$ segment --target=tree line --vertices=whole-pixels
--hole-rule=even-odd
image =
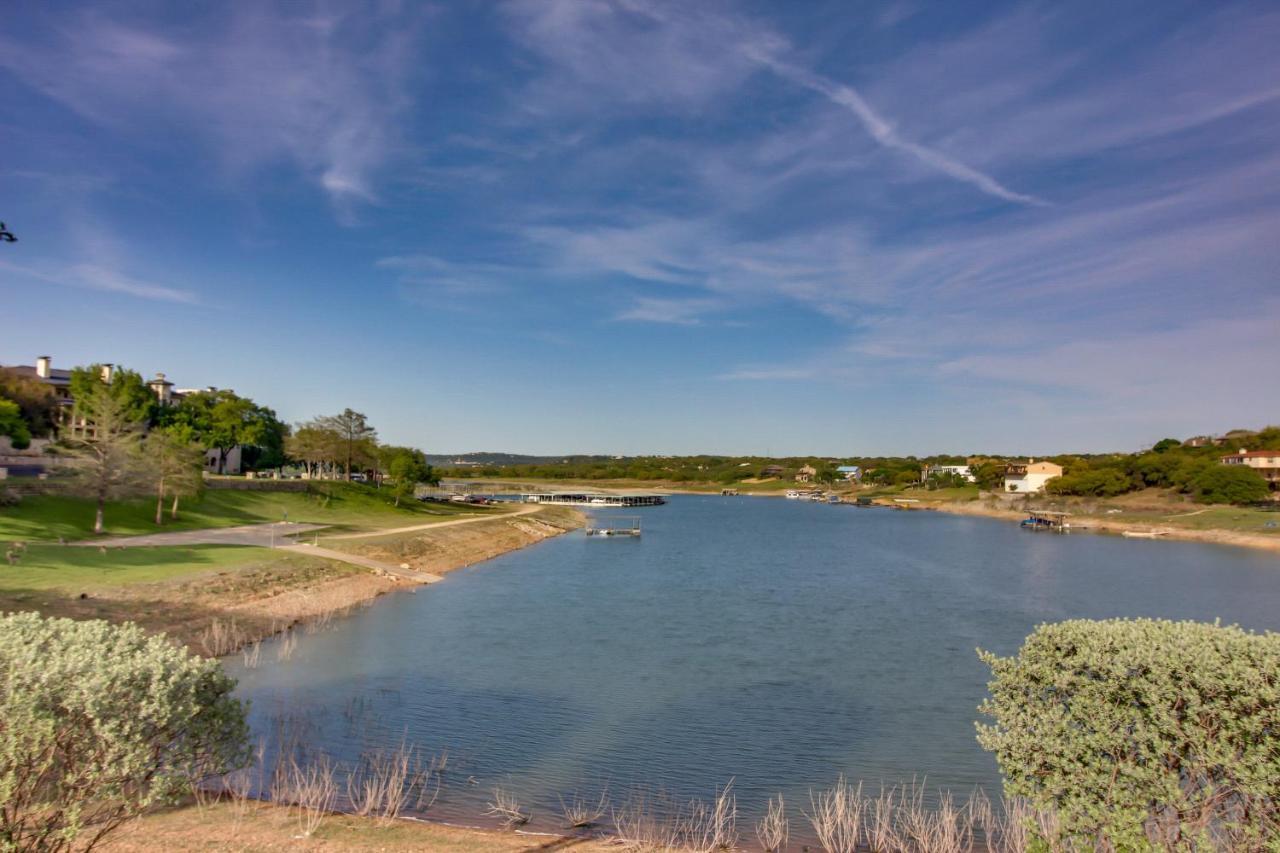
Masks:
[[[805,465],[814,469],[813,482],[832,483],[842,479],[836,468],[854,464],[862,469],[861,483],[878,486],[919,486],[931,489],[961,487],[971,482],[950,472],[923,473],[933,466],[967,465],[979,490],[1001,491],[1006,468],[1016,457],[943,455],[890,457],[884,456],[832,458],[695,455],[691,456],[637,456],[633,457],[575,456],[535,463],[467,465],[448,468],[443,473],[450,478],[497,477],[570,480],[632,480],[680,483],[718,483],[726,486],[776,478],[792,480]],[[1246,503],[1264,500],[1270,494],[1267,482],[1258,472],[1246,466],[1222,466],[1220,457],[1239,448],[1280,450],[1280,427],[1270,426],[1258,431],[1235,430],[1227,435],[1237,445],[1192,447],[1177,439],[1163,439],[1148,450],[1134,454],[1064,454],[1041,457],[1064,467],[1064,475],[1049,482],[1046,489],[1050,494],[1110,497],[1145,488],[1171,488],[1206,503]]]
[[[177,517],[181,499],[201,493],[206,452],[217,452],[211,467],[224,474],[232,450],[240,447],[242,467],[258,472],[298,464],[311,479],[361,479],[389,489],[397,505],[420,484],[439,480],[420,449],[380,444],[367,416],[348,408],[336,415],[315,418],[294,428],[280,420],[274,410],[224,388],[189,393],[173,404],[163,404],[138,373],[121,367],[106,374],[100,365],[74,368],[70,377],[71,412],[62,414],[56,392],[45,384],[12,371],[0,371],[0,435],[8,435],[14,448],[28,448],[33,437],[51,436],[56,439],[47,451],[63,459],[66,476],[60,481],[68,493],[95,501],[95,532],[102,532],[104,508],[109,501],[153,495],[156,500],[156,524],[162,523],[166,501],[172,519]]]

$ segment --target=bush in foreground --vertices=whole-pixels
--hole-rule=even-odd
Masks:
[[[1037,808],[1057,815],[1061,842],[1108,849],[1146,849],[1150,846],[1253,850],[1276,841],[1280,826],[1280,634],[1251,634],[1235,627],[1142,619],[1101,621],[1077,620],[1037,627],[1014,658],[978,652],[995,676],[981,711],[995,719],[994,726],[979,725],[979,741],[996,755],[1005,780],[1006,797],[1028,799]]]
[[[134,624],[114,626],[102,621],[80,622],[25,613],[0,617],[0,849],[48,851],[91,848],[112,830],[147,807],[169,801],[199,780],[240,767],[248,760],[248,735],[243,705],[231,695],[235,682],[224,674],[218,662],[195,657],[158,637],[150,637]]]

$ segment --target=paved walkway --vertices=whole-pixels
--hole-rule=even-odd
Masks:
[[[270,523],[220,528],[210,528],[73,542],[69,544],[82,547],[118,547],[200,545],[205,544],[240,545],[273,548],[335,560],[371,569],[419,583],[434,583],[443,579],[440,575],[417,571],[354,554],[313,545],[291,543],[288,537],[324,529],[326,525],[291,522]],[[347,540],[413,532],[530,514],[540,509],[539,505],[529,505],[512,512],[419,524],[410,526],[330,536],[323,538]]]
[[[434,583],[443,579],[440,575],[412,570],[359,555],[312,545],[293,543],[288,537],[324,529],[326,525],[291,522],[270,523],[221,528],[210,528],[73,542],[69,544],[81,547],[116,547],[208,545],[243,545],[271,548],[330,559],[378,571],[418,583]],[[526,514],[539,508],[531,505],[510,514],[459,519],[383,530],[324,537],[328,539],[350,539],[421,530]]]
[[[326,525],[288,522],[270,523],[219,528],[206,528],[183,531],[78,541],[69,544],[82,547],[176,546],[202,544],[248,545],[262,547],[271,547],[275,544],[285,544],[286,537],[322,529]]]
[[[526,505],[513,512],[491,515],[481,515],[472,517],[414,525],[410,526],[338,535],[324,536],[329,540],[340,540],[366,538],[425,530],[492,520],[498,518],[511,518],[534,513],[541,509],[543,505]]]

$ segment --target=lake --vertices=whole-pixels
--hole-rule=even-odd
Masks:
[[[252,707],[254,732],[269,736],[284,716],[302,724],[309,745],[352,762],[366,749],[416,742],[425,752],[450,756],[443,787],[430,815],[478,822],[494,786],[507,787],[533,808],[535,826],[554,828],[560,795],[608,789],[615,801],[635,791],[706,798],[732,777],[745,818],[779,790],[795,805],[842,774],[873,786],[918,778],[962,796],[977,786],[1000,793],[995,763],[976,743],[974,726],[988,675],[974,648],[1011,654],[1038,623],[1080,617],[1148,616],[1237,623],[1246,628],[1280,630],[1280,558],[1241,548],[1094,535],[1030,533],[1010,522],[926,512],[899,512],[753,497],[674,496],[665,507],[638,510],[645,530],[641,539],[587,539],[578,531],[455,573],[430,588],[387,596],[316,634],[300,634],[294,657],[281,664],[269,642],[256,670],[230,665]]]

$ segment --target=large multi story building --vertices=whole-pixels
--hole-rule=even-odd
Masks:
[[[58,427],[75,435],[91,434],[93,427],[87,420],[75,414],[74,403],[71,393],[71,370],[53,368],[51,356],[45,355],[37,358],[34,365],[22,365],[0,366],[5,370],[44,383],[54,389],[59,404]],[[167,379],[165,373],[158,373],[146,383],[156,396],[158,402],[164,406],[175,405],[192,393],[217,391],[216,387],[178,389]],[[228,452],[222,473],[241,474],[241,448],[237,447]],[[212,450],[206,453],[206,470],[212,473],[218,472],[219,452]],[[107,363],[100,366],[104,383],[111,383],[116,365]]]

